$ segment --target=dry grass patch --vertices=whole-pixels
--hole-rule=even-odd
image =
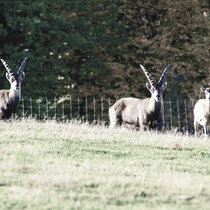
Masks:
[[[139,132],[123,129],[110,130],[106,127],[75,123],[57,123],[53,121],[43,122],[38,122],[34,120],[21,120],[23,121],[0,122],[0,191],[0,209],[117,209],[188,209],[208,209],[210,198],[210,138],[206,139],[201,138],[195,139],[190,136],[184,136],[174,133],[163,134],[159,133]]]

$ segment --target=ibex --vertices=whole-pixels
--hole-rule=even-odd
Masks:
[[[137,126],[135,127],[140,127],[141,130],[145,130],[147,128],[154,129],[161,125],[162,117],[161,111],[162,107],[162,95],[167,85],[167,84],[164,80],[169,69],[171,65],[170,63],[165,69],[160,78],[158,84],[156,84],[147,70],[141,65],[140,66],[148,79],[149,83],[145,83],[147,88],[151,94],[151,98],[140,99],[136,98],[123,98],[119,100],[112,106],[109,109],[110,128],[113,128],[124,123]]]
[[[1,60],[7,71],[6,76],[7,80],[10,82],[11,86],[9,90],[0,90],[0,119],[7,119],[11,117],[11,115],[15,113],[21,97],[21,84],[25,76],[25,73],[23,72],[26,62],[27,58],[25,58],[20,67],[17,73],[15,73],[10,69],[8,65],[5,61],[1,59]]]
[[[205,99],[201,99],[197,101],[194,107],[194,123],[195,137],[197,137],[197,123],[203,126],[204,130],[205,137],[207,137],[207,124],[209,119],[210,121],[210,88],[201,88],[201,91],[205,93],[206,98]]]

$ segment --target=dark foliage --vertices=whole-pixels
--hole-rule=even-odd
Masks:
[[[163,69],[167,64],[172,63],[172,69],[166,78],[168,86],[164,95],[169,98],[184,97],[198,99],[200,86],[210,86],[210,47],[210,8],[209,1],[191,0],[180,1],[162,0],[141,1],[133,0],[102,0],[98,1],[88,0],[54,1],[50,0],[38,1],[6,1],[0,4],[0,57],[5,59],[12,68],[17,69],[25,55],[29,58],[26,69],[26,78],[22,86],[24,96],[45,97],[91,96],[117,98],[126,96],[143,97],[150,95],[145,87],[146,79],[139,66],[140,62],[149,70],[155,81],[159,79]],[[8,87],[3,66],[0,78],[1,89]]]

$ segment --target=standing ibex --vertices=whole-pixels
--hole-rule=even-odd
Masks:
[[[117,127],[115,126],[120,125],[123,123],[134,125],[139,128],[143,130],[146,128],[152,129],[157,128],[157,125],[160,125],[162,118],[161,114],[162,104],[162,95],[167,85],[167,84],[164,80],[169,69],[171,65],[170,63],[165,69],[159,80],[158,84],[156,84],[147,70],[141,65],[140,65],[147,78],[149,82],[145,84],[147,88],[151,94],[151,98],[140,99],[136,98],[123,98],[117,101],[114,105],[110,107],[109,112],[110,124],[110,128]]]
[[[11,86],[9,90],[0,90],[0,119],[7,119],[14,113],[15,113],[21,97],[21,84],[24,78],[25,74],[23,71],[26,63],[27,58],[25,58],[20,67],[17,73],[15,73],[10,69],[8,65],[5,61],[1,59],[1,60],[7,71],[6,76],[7,80],[10,82]]]
[[[194,123],[195,137],[197,137],[197,123],[203,126],[205,135],[206,138],[207,136],[207,123],[209,119],[210,121],[210,88],[201,88],[201,91],[205,93],[206,97],[205,99],[201,99],[197,101],[194,107]]]

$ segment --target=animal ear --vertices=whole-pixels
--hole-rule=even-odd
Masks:
[[[199,89],[203,92],[205,92],[205,88],[201,88]]]
[[[10,80],[10,75],[11,74],[7,73],[5,74],[8,81]]]
[[[146,86],[149,91],[151,91],[151,85],[148,83],[146,83]]]
[[[163,92],[167,86],[167,82],[163,82],[165,83],[162,85]]]
[[[22,72],[22,79],[23,81],[25,77],[25,73],[23,72]]]

